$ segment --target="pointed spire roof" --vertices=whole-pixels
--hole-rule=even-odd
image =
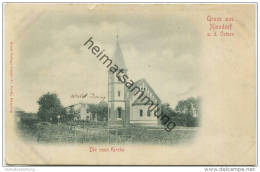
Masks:
[[[121,49],[120,46],[118,38],[118,34],[116,37],[116,47],[114,53],[113,59],[113,63],[115,64],[120,68],[127,69],[125,64],[123,54]]]

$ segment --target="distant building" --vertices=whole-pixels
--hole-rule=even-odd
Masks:
[[[198,105],[196,106],[197,105],[191,102],[187,103],[187,101],[180,110],[180,108],[176,109],[176,112],[182,114],[189,114],[193,117],[195,118],[199,117],[199,111],[198,107],[199,109]]]
[[[23,120],[36,120],[38,119],[36,114],[34,113],[27,113],[23,110],[19,108],[15,108],[15,114],[16,122],[19,122]]]
[[[97,115],[90,112],[89,109],[89,105],[85,103],[77,103],[79,104],[74,104],[67,107],[65,107],[65,110],[67,114],[70,114],[74,116],[74,120],[82,120],[93,121],[97,121]]]
[[[197,118],[199,114],[198,109],[194,107],[195,106],[191,103],[192,116],[195,118]]]

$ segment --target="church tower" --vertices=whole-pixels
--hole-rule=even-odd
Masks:
[[[108,71],[108,124],[112,126],[113,125],[125,125],[129,124],[130,117],[129,116],[129,104],[127,91],[125,85],[118,79],[116,75],[119,72],[117,71],[114,73]],[[127,73],[127,69],[124,61],[123,54],[120,47],[118,36],[116,38],[116,46],[112,60],[113,60],[113,64],[118,66],[120,68],[117,70],[123,70],[122,74],[123,73],[125,74]]]

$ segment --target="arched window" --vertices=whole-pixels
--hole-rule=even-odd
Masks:
[[[140,117],[144,116],[143,115],[143,110],[141,108],[139,112]]]
[[[120,107],[117,109],[118,113],[118,118],[121,118],[122,114],[122,109]]]
[[[120,97],[120,91],[118,91],[118,97]]]

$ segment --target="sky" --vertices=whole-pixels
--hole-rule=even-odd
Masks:
[[[116,41],[116,34],[118,34],[120,44],[128,71],[129,78],[136,81],[145,77],[146,80],[164,103],[169,103],[173,109],[179,100],[185,99],[192,96],[199,96],[198,92],[200,81],[199,69],[200,47],[200,34],[189,19],[180,15],[159,15],[143,10],[130,10],[124,13],[122,8],[116,12],[86,9],[85,12],[54,10],[44,11],[23,27],[27,29],[19,29],[23,32],[19,42],[19,58],[17,61],[15,69],[15,106],[30,112],[37,112],[38,108],[37,101],[40,96],[48,92],[56,93],[60,99],[62,104],[66,106],[83,101],[90,103],[96,103],[102,100],[98,97],[107,97],[107,68],[101,63],[97,59],[86,47],[83,47],[84,42],[91,37],[95,44],[104,49],[106,54],[112,58],[115,49]],[[89,95],[86,99],[72,98],[72,95],[87,94]]]

